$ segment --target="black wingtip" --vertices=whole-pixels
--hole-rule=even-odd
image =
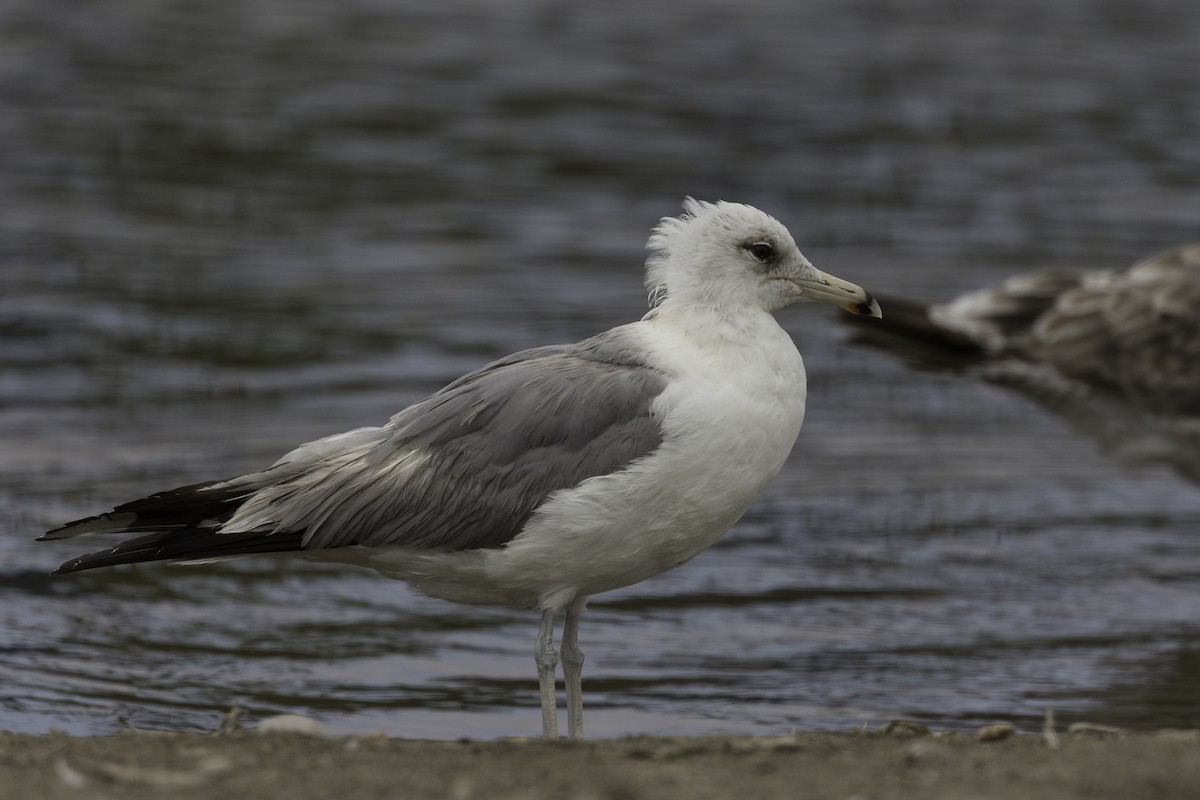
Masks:
[[[36,541],[48,541],[69,538],[77,536],[99,533],[120,533],[130,530],[138,520],[138,514],[134,512],[120,512],[115,510],[106,513],[75,520],[45,532],[38,537]]]
[[[842,320],[855,330],[852,343],[883,350],[901,358],[914,368],[932,370],[961,370],[977,364],[988,356],[986,351],[977,343],[960,333],[941,326],[930,319],[928,304],[894,297],[882,297],[881,302],[888,310],[887,317],[881,318],[863,315],[843,315]]]
[[[223,533],[210,529],[192,529],[188,530],[156,532],[124,541],[112,547],[86,554],[63,563],[51,573],[57,575],[119,565],[157,561],[211,561],[250,555],[299,551],[304,549],[303,531],[287,532],[258,531]]]
[[[50,575],[62,575],[92,569],[126,563],[132,563],[136,560],[153,560],[130,558],[131,554],[127,550],[123,550],[121,544],[117,546],[70,559],[51,571]]]

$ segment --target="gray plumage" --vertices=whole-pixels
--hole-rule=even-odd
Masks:
[[[622,351],[618,334],[609,334],[574,345],[543,347],[515,354],[459,379],[433,396],[397,414],[374,441],[357,447],[347,465],[347,453],[333,456],[340,470],[312,469],[255,495],[231,522],[236,529],[241,518],[287,530],[306,527],[305,547],[311,549],[356,545],[455,550],[497,547],[513,539],[535,508],[554,490],[572,487],[590,477],[607,474],[653,451],[662,440],[658,424],[650,415],[650,403],[667,385],[664,377]],[[405,471],[405,461],[428,458],[423,470]]]
[[[156,532],[146,537],[68,562],[60,571],[163,558],[196,560],[272,550],[398,545],[414,549],[460,550],[499,547],[514,538],[536,507],[553,492],[624,467],[657,448],[663,437],[650,405],[666,386],[666,376],[641,362],[618,328],[576,344],[531,349],[503,358],[457,380],[430,397],[403,410],[380,428],[363,428],[312,442],[292,451],[263,472],[162,493],[118,507],[114,512],[69,524],[44,535],[45,540],[96,532]]]
[[[1200,242],[1149,257],[1125,271],[1048,271],[1014,277],[999,286],[980,290],[944,304],[928,306],[894,298],[880,298],[890,311],[887,320],[849,319],[859,341],[895,353],[919,368],[957,371],[1018,390],[1060,414],[1116,454],[1133,460],[1166,462],[1192,481],[1200,480]]]

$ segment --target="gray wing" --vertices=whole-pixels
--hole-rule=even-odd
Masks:
[[[357,545],[459,550],[499,546],[511,540],[550,493],[623,468],[655,450],[662,441],[660,422],[652,413],[652,402],[666,388],[666,377],[640,360],[616,330],[576,345],[540,348],[515,354],[459,379],[437,393],[397,414],[388,424],[327,453],[254,493],[222,528],[222,533],[269,530],[276,534],[303,531],[303,547],[310,549]]]
[[[1146,259],[1123,274],[1100,274],[1083,279],[1078,286],[1063,293],[1023,336],[1013,338],[1012,349],[1031,361],[1047,362],[1066,376],[1119,394],[1136,406],[1155,413],[1194,416],[1200,412],[1200,242]]]
[[[895,353],[919,368],[960,372],[1020,391],[1057,413],[1119,455],[1134,461],[1166,461],[1192,481],[1200,482],[1200,294],[1200,242],[1149,257],[1123,272],[1048,271],[1016,276],[1001,285],[973,292],[944,305],[929,305],[880,296],[879,300],[888,313],[883,320],[846,319],[856,328],[856,341]]]
[[[1152,256],[1124,272],[1047,272],[1018,276],[997,287],[974,292],[945,305],[929,307],[928,318],[937,325],[967,337],[985,351],[993,364],[1007,358],[1048,366],[1067,379],[1117,397],[1148,412],[1181,415],[1200,415],[1200,324],[1200,242]]]

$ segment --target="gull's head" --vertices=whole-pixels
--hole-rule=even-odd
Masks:
[[[815,301],[828,302],[855,313],[881,317],[877,302],[862,288],[816,269],[799,250],[787,228],[771,216],[751,206],[735,203],[698,201],[689,197],[684,202],[682,216],[663,218],[646,244],[650,254],[646,263],[646,284],[652,308],[667,302],[734,308],[754,308],[773,311],[794,303]]]

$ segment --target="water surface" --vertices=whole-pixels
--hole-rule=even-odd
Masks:
[[[537,732],[533,614],[443,604],[362,570],[272,557],[204,568],[153,565],[50,578],[45,574],[80,548],[31,541],[42,530],[156,490],[258,468],[302,441],[382,420],[462,373],[522,347],[577,339],[643,314],[640,265],[648,229],[686,194],[751,202],[782,218],[816,265],[876,291],[939,299],[1023,269],[1052,265],[1123,266],[1148,253],[1200,237],[1200,9],[1177,2],[954,3],[620,2],[577,7],[533,0],[414,7],[377,2],[13,3],[0,10],[0,389],[0,729],[105,733],[122,726],[206,730],[234,702],[255,715],[309,713],[336,730],[425,737],[494,736]],[[829,308],[794,308],[779,315],[806,355],[811,381],[807,425],[782,475],[723,542],[682,569],[594,600],[582,628],[591,734],[838,730],[908,716],[945,728],[1005,719],[1034,726],[1044,712],[1141,727],[1200,723],[1200,493],[1163,470],[1125,470],[1019,397],[908,371],[877,354],[848,348]]]

